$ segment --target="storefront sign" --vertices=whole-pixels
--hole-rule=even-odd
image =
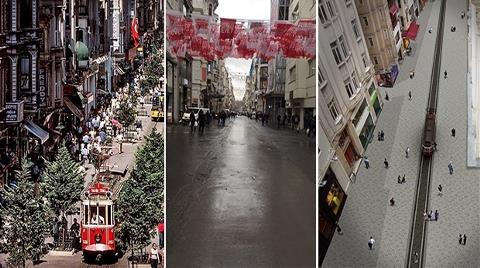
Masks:
[[[39,68],[38,75],[38,105],[41,107],[47,107],[48,103],[47,102],[48,91],[47,84],[48,86],[46,70],[45,68]]]
[[[20,101],[22,102],[7,102],[5,105],[5,111],[6,109],[5,116],[5,122],[10,123],[17,123],[24,120],[23,119],[24,101]]]

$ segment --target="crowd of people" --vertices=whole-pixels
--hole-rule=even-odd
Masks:
[[[293,114],[289,114],[285,113],[282,115],[278,114],[276,118],[277,123],[276,126],[280,129],[281,127],[286,128],[290,128],[298,133],[300,132],[300,119],[299,115]],[[306,116],[304,119],[304,128],[308,137],[312,136],[315,137],[316,123],[315,116]],[[270,115],[267,113],[258,112],[254,113],[247,112],[246,115],[248,118],[256,121],[261,120],[262,126],[271,124],[270,119]]]

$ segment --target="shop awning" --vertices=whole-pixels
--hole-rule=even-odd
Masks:
[[[408,30],[406,32],[405,37],[406,37],[412,40],[415,40],[419,29],[419,25],[415,22],[411,22],[411,23]]]
[[[64,98],[64,103],[67,108],[78,118],[81,120],[83,120],[84,119],[83,112],[74,104],[67,98]]]
[[[26,129],[32,134],[39,138],[40,139],[42,144],[46,142],[49,138],[49,133],[31,121],[26,120],[25,122],[24,120],[22,126]]]
[[[398,6],[394,3],[394,5],[393,3],[389,10],[391,15],[395,15],[398,10]]]

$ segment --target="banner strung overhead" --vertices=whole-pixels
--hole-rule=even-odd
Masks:
[[[295,24],[287,21],[278,21],[271,23],[256,21],[241,21],[221,18],[219,23],[207,16],[195,15],[188,19],[181,12],[169,11],[167,15],[167,35],[170,53],[183,58],[187,54],[193,57],[201,57],[207,60],[223,59],[228,57],[249,59],[256,56],[266,60],[273,59],[278,53],[288,58],[314,58],[316,50],[316,31],[315,20],[301,20]]]

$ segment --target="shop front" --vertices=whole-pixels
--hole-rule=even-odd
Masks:
[[[319,211],[318,226],[318,248],[319,266],[322,263],[337,227],[337,223],[340,218],[347,196],[337,180],[336,176],[329,166],[323,179],[323,186],[318,188],[318,207]]]

